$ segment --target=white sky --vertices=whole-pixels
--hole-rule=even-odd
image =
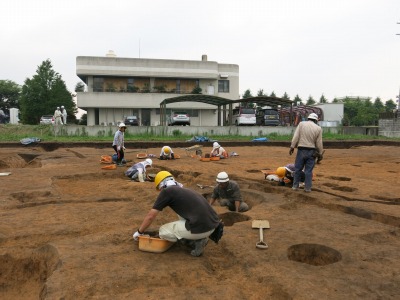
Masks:
[[[38,66],[46,59],[50,59],[56,72],[60,73],[69,90],[73,91],[79,79],[76,75],[76,56],[103,56],[112,49],[119,57],[200,60],[203,54],[209,56],[207,60],[240,65],[240,95],[249,88],[254,96],[260,88],[268,95],[273,91],[280,98],[286,91],[292,100],[297,94],[305,101],[311,95],[317,102],[323,93],[330,102],[334,97],[359,96],[380,97],[384,103],[390,99],[395,101],[400,89],[400,34],[400,0],[200,0],[154,0],[148,1],[126,0],[0,0],[0,80],[12,80],[22,85],[25,79],[34,75]]]

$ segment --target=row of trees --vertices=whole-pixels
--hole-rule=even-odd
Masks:
[[[358,126],[377,125],[378,123],[380,113],[391,112],[396,109],[397,105],[392,99],[388,100],[384,104],[378,96],[372,103],[371,98],[349,97],[345,97],[343,98],[334,98],[331,103],[344,103],[344,108],[343,125],[348,126]],[[300,105],[313,105],[319,103],[329,103],[328,99],[323,94],[320,98],[318,103],[311,95],[308,98],[305,103],[297,94],[293,100],[295,106]],[[265,96],[276,97],[276,95],[273,91],[270,95],[265,94],[261,88],[257,93],[257,96]],[[249,89],[247,89],[242,96],[243,99],[254,97]],[[281,98],[291,100],[286,91]]]
[[[27,78],[22,87],[13,81],[7,80],[0,80],[0,106],[5,111],[9,111],[10,108],[18,108],[20,111],[20,121],[24,124],[38,124],[42,115],[52,115],[57,107],[64,106],[68,114],[68,123],[74,123],[76,120],[77,107],[60,74],[54,71],[50,60],[46,60],[37,68],[36,73],[32,78]]]

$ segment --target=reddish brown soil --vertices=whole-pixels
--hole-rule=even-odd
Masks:
[[[101,169],[100,156],[113,153],[109,148],[69,147],[48,151],[38,146],[0,148],[0,172],[11,172],[10,176],[0,176],[0,299],[361,299],[400,299],[400,180],[400,152],[397,146],[354,147],[349,149],[327,149],[324,161],[316,167],[312,193],[297,192],[265,180],[260,169],[274,169],[293,161],[286,147],[245,146],[227,148],[229,152],[236,151],[240,156],[216,162],[203,162],[186,155],[184,148],[174,148],[182,158],[174,161],[160,161],[155,158],[152,173],[167,169],[183,184],[207,196],[211,194],[211,188],[200,189],[196,184],[213,185],[218,172],[225,171],[240,184],[244,199],[252,207],[248,212],[241,214],[228,212],[225,208],[214,206],[225,223],[225,234],[218,245],[210,241],[203,256],[196,258],[189,255],[190,250],[177,244],[164,253],[158,254],[140,251],[132,235],[153,203],[158,194],[152,182],[140,183],[131,182],[123,175],[124,167],[106,171]],[[259,240],[259,231],[251,227],[252,219],[267,219],[272,227],[263,233],[269,247],[266,251],[254,247]],[[160,225],[176,219],[175,213],[168,209],[159,214],[151,229],[156,231]],[[136,154],[144,149],[127,149],[127,159],[137,161]],[[149,148],[148,153],[159,154],[159,148]]]

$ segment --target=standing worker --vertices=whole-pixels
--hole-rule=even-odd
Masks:
[[[139,227],[133,235],[134,240],[138,239],[152,223],[156,218],[159,212],[165,208],[169,207],[178,214],[180,220],[162,225],[159,229],[159,238],[174,242],[180,241],[192,247],[191,255],[196,257],[202,255],[209,237],[220,224],[220,220],[217,214],[202,195],[192,190],[183,187],[180,183],[176,182],[172,174],[166,171],[160,171],[156,176],[154,181],[156,188],[160,192],[152,208],[148,213]]]
[[[115,151],[117,155],[117,159],[116,162],[117,166],[123,166],[123,164],[122,162],[124,158],[124,149],[125,151],[124,142],[124,133],[126,129],[126,125],[125,124],[121,122],[118,126],[119,126],[119,128],[115,133],[113,142],[112,146]]]
[[[214,189],[209,202],[211,205],[218,199],[221,206],[227,206],[230,211],[241,212],[248,211],[249,207],[242,199],[242,198],[239,186],[235,181],[230,180],[226,172],[220,172],[217,176],[216,180],[218,184]]]
[[[292,190],[298,190],[302,171],[304,168],[305,180],[305,185],[304,192],[311,192],[312,182],[312,174],[315,163],[315,155],[316,151],[323,154],[322,128],[317,125],[318,117],[316,113],[311,113],[308,117],[307,121],[300,122],[296,129],[292,139],[289,154],[292,155],[296,146],[298,150],[295,161],[295,172]]]
[[[62,119],[62,114],[60,110],[60,107],[57,107],[54,113],[54,117],[53,115],[55,121],[55,125],[61,125],[63,124]]]
[[[213,144],[213,148],[210,154],[211,157],[220,157],[221,159],[226,158],[228,158],[228,154],[226,150],[222,147],[220,145],[218,142],[214,142]]]
[[[67,113],[65,108],[63,107],[65,106],[61,106],[61,107],[62,120],[65,126],[67,123]]]
[[[174,152],[173,152],[171,147],[167,146],[163,146],[161,150],[160,156],[159,159],[162,160],[166,160],[175,159]]]

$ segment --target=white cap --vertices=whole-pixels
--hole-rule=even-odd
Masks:
[[[219,148],[220,146],[218,142],[214,142],[213,144],[213,148]]]
[[[123,127],[127,128],[126,127],[125,123],[121,122],[118,126],[119,126],[119,128]]]
[[[148,157],[145,161],[151,166],[152,166],[152,160],[149,158]]]
[[[311,113],[308,117],[308,119],[313,119],[317,121],[319,120],[317,119],[319,119],[317,114],[313,113]]]
[[[229,180],[228,174],[225,172],[222,172],[218,173],[216,180],[218,182],[228,182]]]
[[[60,107],[57,107],[57,109],[60,109]]]

